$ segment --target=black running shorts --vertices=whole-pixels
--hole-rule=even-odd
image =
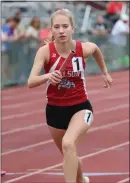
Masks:
[[[65,131],[68,127],[70,121],[73,115],[77,112],[81,110],[87,109],[93,112],[93,109],[91,104],[89,100],[86,101],[86,102],[79,104],[71,106],[56,106],[47,104],[46,109],[46,116],[47,124],[52,127],[59,129],[65,129]]]

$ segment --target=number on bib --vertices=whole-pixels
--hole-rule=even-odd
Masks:
[[[93,115],[91,111],[87,110],[86,109],[84,118],[85,124],[86,122],[89,126],[93,121]]]
[[[74,72],[83,71],[83,66],[82,57],[74,57],[72,58],[72,62],[73,70]]]

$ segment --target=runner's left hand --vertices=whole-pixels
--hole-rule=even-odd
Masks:
[[[105,83],[103,86],[105,88],[111,88],[113,80],[112,80],[111,76],[107,73],[105,74],[103,74],[102,77]]]

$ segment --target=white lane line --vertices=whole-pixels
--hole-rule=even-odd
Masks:
[[[35,114],[36,113],[44,113],[45,109],[41,109],[37,110],[34,110],[30,112],[16,113],[17,114],[7,115],[2,117],[2,121],[6,120],[13,119],[21,117],[24,117]],[[107,108],[98,112],[95,112],[95,114],[102,113],[102,112],[106,112],[115,111],[115,110],[129,107],[129,104],[122,104],[124,105],[120,105],[113,107],[112,107],[108,109]]]
[[[39,92],[39,90],[42,91],[44,91],[46,87],[46,85],[43,85],[39,87],[35,88],[32,90],[30,90],[26,85],[21,87],[16,87],[14,88],[12,87],[8,89],[3,89],[2,91],[2,95],[7,96],[9,96],[10,93],[10,96],[15,94],[17,95],[18,93],[23,94],[21,93],[26,93]],[[123,85],[127,85],[129,81],[128,82],[128,78],[127,75],[125,75],[126,77],[123,79],[121,79],[114,75],[114,76],[112,75],[115,85],[117,82],[118,86],[119,84]],[[88,86],[89,88],[94,86],[93,85],[92,83],[96,81],[97,78],[98,80],[102,77],[101,76],[97,77],[98,76],[95,76],[91,78],[90,76],[87,76],[85,78],[87,84],[88,82]],[[103,83],[101,81],[100,84],[95,83],[95,87],[101,87],[99,86]]]
[[[104,149],[100,151],[100,152],[104,153],[102,152],[106,152],[109,150],[107,149],[112,150],[113,150],[117,148],[119,148],[123,146],[129,145],[129,141],[126,142],[121,144],[115,145],[117,146],[112,146],[108,148]],[[100,154],[98,151],[84,156],[82,156],[80,158],[81,160],[85,158],[88,158],[94,155],[96,155]]]
[[[113,122],[110,124],[100,125],[102,126],[90,128],[91,129],[87,132],[89,133],[94,131],[101,130],[108,128],[111,128],[122,124],[130,122],[129,121],[129,119],[125,119],[127,120],[116,121],[118,122]]]
[[[14,93],[14,92],[10,95],[6,94],[8,95],[2,94],[2,101],[6,100],[10,100],[21,99],[25,98],[29,96],[29,98],[31,94],[33,98],[34,97],[39,95],[44,96],[46,94],[45,89],[46,88],[42,88],[36,91],[32,90],[28,91],[30,90],[28,90],[21,92]],[[107,90],[103,88],[97,89],[98,88],[90,89],[90,86],[88,89],[88,94],[92,94],[103,93],[107,92]],[[112,88],[112,91],[120,91],[118,90],[116,89],[121,89],[122,85],[126,85],[127,86],[128,84],[127,83],[125,84],[121,83],[123,84],[121,85],[118,85]]]
[[[3,137],[4,135],[8,135],[18,132],[29,130],[34,130],[34,129],[46,126],[46,123],[39,123],[41,124],[31,125],[24,127],[20,128],[16,128],[12,130],[2,132]]]
[[[44,101],[40,99],[34,100],[33,98],[32,102],[30,99],[28,102],[21,102],[13,103],[13,102],[10,104],[2,105],[1,108],[5,110],[6,109],[13,109],[22,107],[23,106],[36,104],[34,103],[39,102],[44,103]]]
[[[2,121],[5,120],[12,119],[16,118],[23,117],[27,116],[32,115],[35,113],[43,113],[44,111],[44,109],[37,109],[39,110],[35,110],[30,112],[18,113],[10,115],[9,115],[2,117]]]
[[[18,132],[26,130],[27,127],[28,129],[28,130],[41,127],[42,125],[45,126],[46,126],[46,123],[42,123],[35,125],[31,125],[26,127],[13,129],[14,130],[6,131],[2,132],[2,135],[6,135]],[[119,107],[123,108],[126,107],[126,104],[116,107],[112,108],[109,108],[104,110],[98,111],[95,112],[95,116],[97,114],[99,114],[103,112],[108,112],[113,111],[119,109],[121,108]],[[42,111],[43,113],[43,110],[40,110],[40,113]],[[7,115],[6,117],[8,117]],[[31,113],[32,115],[32,112]]]
[[[51,139],[47,139],[49,140],[38,142],[40,143],[31,144],[33,145],[24,146],[20,148],[15,149],[4,152],[1,154],[2,156],[10,154],[21,151],[24,151],[28,149],[36,147],[47,144],[51,143],[54,141]],[[122,121],[118,122],[120,121],[116,122],[112,122],[111,124],[102,125],[98,127],[94,127],[87,132],[90,133],[91,133],[96,131],[105,129],[110,128],[117,126],[121,124],[128,123],[129,120],[127,119]]]
[[[17,92],[17,94],[14,94],[14,91],[11,95],[7,95],[1,94],[5,96],[2,96],[2,101],[5,100],[21,99],[27,97],[31,95],[33,96],[34,94],[34,96],[38,95],[42,95],[41,96],[45,94],[45,91],[44,90],[42,91],[43,90],[39,91],[41,90],[37,91],[39,90],[35,91],[31,90],[29,93],[27,90],[25,91],[21,93],[22,92]]]
[[[4,100],[8,100],[21,99],[27,97],[31,95],[34,97],[40,95],[41,95],[41,96],[46,94],[46,93],[43,89],[43,92],[39,91],[34,91],[36,92],[33,91],[29,93],[27,93],[25,92],[24,94],[12,96],[13,95],[7,96],[3,96],[2,98],[2,102]],[[90,90],[88,91],[92,93],[90,94],[95,94],[104,92],[106,90],[95,89]]]
[[[2,101],[9,100],[13,100],[14,101],[16,99],[24,99],[28,97],[28,96],[31,97],[29,96],[35,97],[40,96],[40,97],[44,96],[45,97],[46,92],[42,91],[44,92],[36,91],[38,92],[24,93],[26,94],[11,96],[13,95],[9,96],[4,96],[2,97]],[[106,90],[92,89],[94,90],[89,90],[88,93],[95,94],[100,93],[104,93],[105,91]]]
[[[18,178],[11,179],[3,183],[7,183],[18,182],[16,181],[21,180],[29,177],[35,175],[42,173],[46,171],[51,170],[54,168],[58,168],[58,167],[62,166],[62,163],[58,163],[60,164],[57,164],[50,166],[47,167],[42,169],[43,170],[40,170],[30,173],[29,174],[17,177]],[[90,158],[91,157],[107,152],[111,150],[114,150],[121,147],[125,146],[129,144],[129,142],[123,142],[125,143],[121,143],[117,145],[108,147],[108,148],[98,151],[88,154],[84,156],[81,156],[80,159]]]
[[[39,143],[34,144],[26,146],[16,149],[5,152],[0,155],[5,155],[10,154],[21,151],[25,151],[25,150],[29,149],[43,145],[48,144],[53,142],[53,140],[51,139],[47,139],[49,140],[39,142]]]
[[[129,182],[130,180],[129,178],[125,178],[127,179],[124,179],[120,181],[116,182],[118,183],[122,183]]]
[[[93,176],[117,176],[120,175],[118,176],[123,175],[129,175],[129,172],[86,172],[88,173],[83,172],[84,177],[85,176],[90,176],[88,177]],[[40,169],[36,169],[32,170],[30,171],[30,170],[23,172],[8,172],[5,174],[9,176],[12,175],[24,175],[29,173],[29,172],[37,171],[38,170],[42,170]],[[44,172],[40,174],[49,175],[63,176],[64,174],[62,171],[62,169],[60,169],[61,172],[54,172],[55,170],[54,168],[52,172]],[[59,169],[57,170],[59,171]]]
[[[128,172],[91,172],[93,173],[89,172],[91,173],[83,173],[84,176],[90,176],[88,177],[93,176],[101,176],[99,177],[104,176],[112,176],[123,175],[127,175],[130,173]],[[62,176],[65,174],[62,172],[45,172],[47,173],[42,173],[40,174],[51,175]]]
[[[6,104],[1,106],[3,110],[4,109],[5,110],[6,109],[10,109],[21,108],[21,107],[35,104],[37,102],[44,103],[44,101],[40,99],[35,100],[26,102],[13,103],[12,101],[12,104]],[[127,93],[124,95],[125,94],[121,95],[119,94],[118,96],[117,94],[115,95],[105,96],[101,98],[101,97],[93,101],[96,102],[104,100],[111,99],[124,98],[129,96],[129,94]]]

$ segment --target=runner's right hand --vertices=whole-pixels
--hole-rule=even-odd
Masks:
[[[56,70],[56,71],[51,72],[53,73],[48,73],[48,81],[53,85],[55,85],[61,82],[62,78],[62,75],[60,71]]]

